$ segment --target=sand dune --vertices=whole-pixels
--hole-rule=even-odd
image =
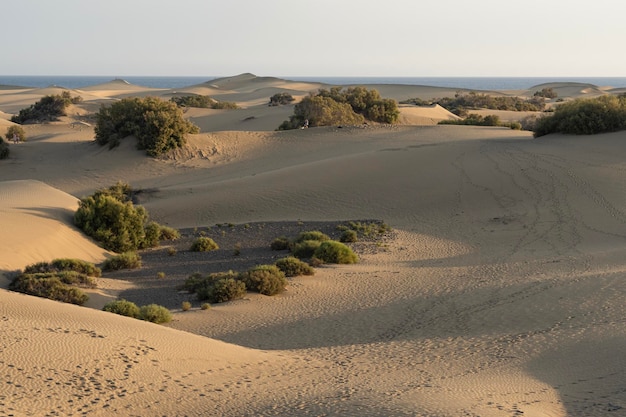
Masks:
[[[402,107],[403,125],[313,128],[275,133],[270,126],[292,113],[289,106],[273,108],[260,104],[233,111],[190,109],[186,113],[203,131],[190,137],[188,146],[160,160],[148,159],[129,138],[112,151],[93,143],[93,129],[72,129],[67,122],[27,126],[29,141],[11,147],[11,158],[0,162],[0,269],[5,273],[51,257],[76,257],[97,262],[107,255],[72,227],[71,216],[78,198],[121,179],[147,191],[141,201],[157,221],[177,227],[205,227],[220,223],[370,219],[383,219],[395,229],[375,250],[364,252],[358,265],[319,267],[314,277],[292,279],[287,292],[274,298],[253,294],[241,301],[214,306],[208,311],[174,309],[174,322],[159,326],[98,311],[0,291],[0,366],[6,378],[0,401],[0,415],[84,414],[89,415],[269,415],[587,416],[626,415],[626,279],[625,132],[591,136],[553,135],[534,140],[530,133],[502,128],[424,125],[451,115],[441,108]],[[251,103],[274,88],[307,89],[284,80],[243,75],[216,80],[213,89]],[[169,299],[185,296],[139,272],[128,282],[102,281],[103,297],[139,283]],[[380,89],[395,97],[442,97],[441,88],[386,86]],[[142,94],[171,94],[115,84],[86,90],[95,96],[119,98],[135,90]],[[553,85],[573,97],[597,94],[592,86]],[[0,93],[0,111],[14,112],[14,94]]]

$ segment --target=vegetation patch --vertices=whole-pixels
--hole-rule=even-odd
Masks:
[[[239,107],[236,103],[232,102],[220,101],[213,99],[209,96],[201,95],[189,95],[185,96],[180,96],[171,98],[170,101],[174,103],[179,107],[211,108],[212,109],[238,109]]]
[[[101,145],[107,145],[111,148],[118,146],[122,139],[131,136],[137,137],[137,149],[146,150],[147,154],[154,157],[161,155],[172,149],[181,148],[186,142],[185,135],[199,132],[199,128],[188,121],[184,119],[182,111],[175,103],[166,101],[153,97],[140,98],[136,97],[123,99],[108,106],[103,106],[96,115],[96,123],[95,130],[97,143]]]
[[[325,241],[320,243],[319,247],[314,252],[313,256],[321,260],[326,263],[345,264],[353,264],[358,262],[358,258],[351,248],[344,244],[336,241]]]
[[[105,311],[124,316],[135,318],[139,318],[140,312],[140,308],[134,303],[123,299],[108,302],[103,308],[103,311]]]
[[[294,114],[279,126],[278,130],[296,129],[302,127],[308,127],[338,125],[353,125],[362,124],[367,120],[380,123],[394,123],[398,120],[400,113],[395,100],[382,98],[376,89],[369,90],[363,87],[351,87],[342,91],[342,87],[334,87],[329,90],[321,89],[316,94],[312,94],[306,97],[294,107]]]
[[[427,101],[417,98],[410,99],[402,101],[401,103],[422,106],[438,104],[453,113],[459,116],[464,117],[468,115],[470,110],[475,109],[509,110],[510,111],[543,111],[545,108],[545,101],[543,97],[536,96],[530,99],[510,96],[492,96],[474,92],[470,92],[466,94],[458,93],[453,97],[446,97]]]
[[[15,137],[17,137],[18,141],[21,142],[25,142],[26,140],[26,134],[24,130],[21,126],[17,125],[11,125],[13,126],[9,126],[6,132],[5,136],[6,140],[10,143],[15,141]]]
[[[49,95],[45,96],[35,103],[27,108],[23,109],[16,115],[11,118],[12,122],[21,124],[30,123],[39,123],[49,121],[55,121],[62,116],[66,116],[66,110],[69,105],[75,103],[82,101],[82,97],[78,96],[72,97],[69,91],[63,91],[61,95]]]
[[[0,160],[2,159],[6,159],[8,158],[10,153],[9,146],[0,136]]]
[[[141,256],[136,252],[132,251],[128,251],[111,257],[105,260],[102,265],[102,269],[106,271],[113,271],[125,269],[136,269],[141,267],[142,263]]]
[[[72,271],[89,276],[96,277],[101,277],[101,269],[96,266],[92,263],[77,259],[65,258],[60,258],[49,262],[41,262],[26,266],[23,272],[27,274],[38,273],[57,273],[65,271]]]
[[[534,126],[534,136],[538,137],[553,133],[559,133],[579,135],[586,135],[626,130],[626,95],[615,96],[611,95],[605,95],[591,99],[578,99],[560,104],[551,116],[546,116],[536,120]]]
[[[190,249],[190,250],[196,252],[206,252],[215,250],[220,249],[216,242],[212,239],[208,237],[199,237],[194,240]]]
[[[139,319],[159,324],[170,322],[172,318],[171,313],[166,307],[155,304],[150,304],[141,307],[139,311]]]
[[[450,119],[442,120],[437,123],[440,125],[463,125],[486,126],[493,126],[508,127],[515,130],[521,130],[522,126],[519,122],[511,122],[513,123],[502,122],[498,115],[491,115],[483,116],[476,114],[472,114],[467,115],[464,119],[458,120],[454,120]]]
[[[255,291],[265,295],[271,296],[283,292],[287,284],[287,281],[284,273],[275,265],[259,265],[241,274],[241,279],[245,284],[246,288],[251,291]]]
[[[272,106],[287,105],[292,103],[292,102],[296,100],[294,98],[291,94],[284,92],[280,93],[277,93],[270,97],[269,104],[267,105]]]
[[[291,251],[293,256],[302,259],[308,259],[314,256],[315,252],[322,242],[318,240],[303,240],[305,241],[298,242],[294,244]]]
[[[211,303],[219,303],[239,299],[244,297],[246,293],[246,288],[245,283],[240,280],[240,276],[235,271],[212,273],[205,276],[199,273],[193,274],[187,278],[181,289],[197,294],[198,300],[207,300]]]
[[[89,288],[95,287],[95,282],[92,278],[74,271],[63,271],[55,273],[23,273],[14,278],[8,288],[10,290],[49,299],[79,305],[83,305],[89,298],[78,286]]]
[[[275,264],[279,270],[283,272],[286,277],[292,277],[304,275],[314,275],[315,271],[309,264],[295,257],[291,256],[277,260]]]

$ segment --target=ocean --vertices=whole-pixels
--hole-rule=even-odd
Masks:
[[[527,89],[540,84],[551,82],[575,82],[591,84],[598,86],[626,87],[626,77],[347,77],[279,76],[279,78],[297,81],[304,81],[319,82],[334,85],[373,84],[400,84],[433,86],[453,88],[465,88],[479,90],[510,90]],[[57,86],[69,89],[76,89],[108,82],[115,79],[123,79],[132,84],[146,87],[170,89],[184,87],[203,83],[221,77],[213,76],[22,76],[0,75],[0,85],[19,86],[37,88]]]

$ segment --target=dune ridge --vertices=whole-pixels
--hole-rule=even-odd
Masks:
[[[272,298],[250,293],[244,300],[213,306],[206,312],[190,297],[194,308],[183,313],[178,302],[186,297],[169,284],[185,280],[185,272],[172,270],[165,281],[154,279],[168,248],[156,249],[142,271],[100,280],[101,293],[94,305],[119,294],[143,302],[156,291],[173,312],[174,321],[164,327],[91,309],[34,298],[0,289],[0,368],[5,376],[0,397],[0,415],[223,415],[518,416],[626,416],[626,279],[626,213],[624,132],[587,136],[552,135],[533,140],[531,133],[503,128],[431,125],[436,117],[451,117],[439,106],[404,109],[402,124],[313,128],[280,132],[273,131],[293,107],[268,107],[262,96],[285,88],[307,94],[309,86],[275,78],[245,74],[190,88],[219,90],[247,108],[233,111],[189,109],[185,115],[199,124],[202,132],[189,138],[188,146],[160,159],[147,158],[130,137],[112,151],[93,143],[93,127],[72,128],[76,113],[50,124],[24,126],[29,141],[10,146],[11,158],[0,162],[0,269],[7,277],[32,262],[72,256],[98,263],[110,255],[75,230],[71,218],[80,198],[121,179],[144,191],[139,199],[156,221],[176,227],[201,229],[230,223],[266,231],[268,242],[281,232],[281,222],[299,223],[380,218],[394,229],[385,239],[360,253],[360,264],[317,268],[315,276],[293,278],[284,294]],[[94,104],[135,94],[171,96],[172,90],[157,91],[116,83],[84,89],[91,94],[77,107],[88,114]],[[380,86],[382,97],[442,97],[443,89],[414,86]],[[611,89],[561,83],[552,85],[564,99],[610,93]],[[0,110],[9,115],[37,94],[0,89]],[[247,239],[245,227],[237,234],[224,226],[225,239]],[[254,250],[263,250],[263,240],[253,242]],[[201,272],[214,272],[207,261]]]

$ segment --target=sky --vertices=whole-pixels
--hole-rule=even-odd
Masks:
[[[519,77],[547,76],[580,77],[626,77],[626,56],[622,51],[626,37],[626,2],[614,0],[432,0],[64,0],[1,0],[0,5],[2,20],[0,27],[0,75],[228,76],[248,72],[263,76],[296,76]]]

